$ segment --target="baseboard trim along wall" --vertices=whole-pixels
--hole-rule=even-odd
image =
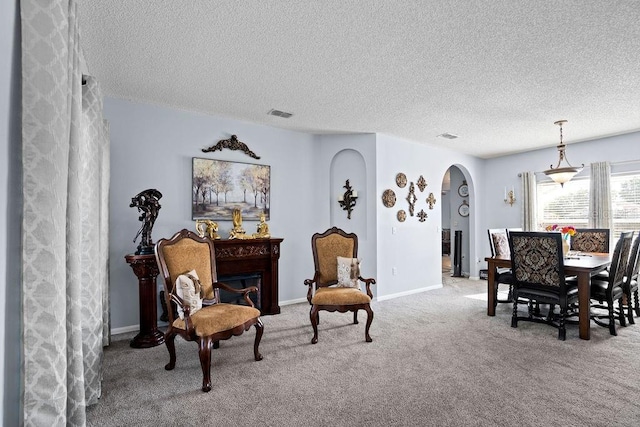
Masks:
[[[436,284],[436,285],[420,288],[402,292],[387,295],[379,296],[374,300],[378,301],[382,301],[396,298],[424,292],[428,291],[442,288],[444,286],[441,284]]]
[[[375,298],[375,301],[382,301],[419,293],[442,288],[443,284],[439,284],[430,286],[403,292],[386,295]],[[139,331],[139,325],[132,325],[128,326],[111,329],[111,335],[115,335]],[[279,306],[284,306],[302,303],[308,303],[306,298],[301,298],[279,302]],[[158,322],[158,326],[166,326],[166,322]]]

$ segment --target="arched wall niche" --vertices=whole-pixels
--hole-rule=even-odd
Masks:
[[[359,151],[352,149],[345,149],[336,153],[331,161],[330,170],[330,215],[331,225],[338,227],[346,231],[355,233],[362,239],[367,239],[367,214],[366,210],[367,194],[366,165],[365,159]],[[351,213],[351,219],[347,219],[347,212],[338,204],[338,197],[345,192],[345,185],[347,178],[353,190],[357,191],[358,196],[356,204]]]

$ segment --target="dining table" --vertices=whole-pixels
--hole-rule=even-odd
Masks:
[[[576,276],[578,284],[579,328],[579,337],[584,340],[590,340],[590,278],[594,275],[608,268],[611,262],[611,255],[608,253],[586,253],[582,252],[568,255],[564,258],[564,268],[566,276]],[[497,268],[511,268],[511,262],[510,257],[498,256],[484,258],[488,264],[488,273],[487,282],[488,285],[487,316],[495,316],[496,298],[496,288],[495,278]]]

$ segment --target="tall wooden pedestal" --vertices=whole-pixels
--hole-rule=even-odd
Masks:
[[[125,260],[132,268],[139,281],[140,332],[130,341],[130,346],[136,348],[147,348],[156,346],[164,343],[164,334],[157,329],[157,304],[156,300],[157,290],[156,279],[159,272],[154,254],[138,255],[130,254],[125,256]]]

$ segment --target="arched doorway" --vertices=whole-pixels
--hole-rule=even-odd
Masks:
[[[470,277],[470,259],[469,255],[470,241],[470,223],[469,219],[470,207],[469,186],[464,171],[453,164],[446,172],[443,178],[441,191],[442,227],[442,266],[443,278],[446,275],[458,277]],[[459,247],[456,247],[456,232],[460,233]]]

